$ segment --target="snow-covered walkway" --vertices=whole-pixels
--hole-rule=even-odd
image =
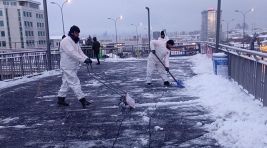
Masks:
[[[93,79],[88,75],[86,67],[82,67],[79,73],[83,89],[87,96],[95,101],[91,106],[84,110],[71,92],[67,100],[71,105],[66,108],[59,108],[56,104],[56,95],[60,85],[61,79],[57,72],[48,73],[49,77],[42,78],[41,76],[24,79],[13,82],[0,82],[0,127],[0,145],[4,147],[74,147],[117,147],[241,147],[254,147],[261,148],[266,147],[267,139],[267,110],[261,106],[261,103],[249,96],[240,89],[238,85],[224,78],[212,74],[212,62],[204,55],[198,55],[191,57],[181,57],[171,58],[171,71],[177,79],[183,79],[186,87],[182,89],[174,87],[163,87],[162,81],[156,75],[152,86],[145,86],[146,61],[141,59],[107,60],[98,66],[94,66],[94,71],[114,84],[130,93],[137,103],[137,108],[130,112],[121,112],[117,107],[119,96]]]

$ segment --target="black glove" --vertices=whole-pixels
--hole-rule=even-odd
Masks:
[[[88,65],[92,63],[92,60],[89,58],[88,58],[83,62],[87,64],[88,64]]]
[[[155,54],[156,54],[156,51],[155,50],[151,50],[152,53]]]
[[[169,68],[167,67],[164,69],[168,72],[169,72]]]

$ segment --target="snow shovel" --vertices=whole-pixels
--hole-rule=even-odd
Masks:
[[[120,98],[120,102],[119,105],[124,108],[126,108],[128,106],[131,108],[129,109],[134,109],[135,107],[135,101],[134,99],[130,97],[129,93],[128,93],[125,91],[119,89],[115,87],[112,83],[108,82],[102,78],[102,77],[98,75],[93,72],[91,73],[89,69],[89,67],[87,64],[87,68],[89,75],[90,75],[96,80],[105,86],[109,89],[113,91],[116,95],[117,94],[121,96]],[[91,68],[92,70],[92,66],[90,63]]]
[[[183,82],[180,80],[176,80],[175,77],[170,73],[172,72],[165,70],[167,71],[176,83],[178,88],[184,88]],[[154,54],[156,57],[164,67],[166,69],[166,66],[164,64],[156,54],[157,53]]]

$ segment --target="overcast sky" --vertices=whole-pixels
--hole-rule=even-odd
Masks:
[[[117,25],[118,29],[118,33],[135,33],[135,27],[129,24],[134,24],[138,25],[141,21],[144,25],[137,28],[139,32],[145,32],[147,24],[147,12],[145,8],[147,5],[150,9],[151,13],[151,25],[153,30],[160,30],[165,28],[169,31],[189,31],[200,30],[201,20],[201,11],[212,8],[217,9],[217,0],[72,0],[70,4],[65,4],[63,9],[65,26],[66,33],[72,25],[75,24],[79,26],[83,35],[92,34],[101,34],[105,32],[112,34],[114,32],[114,22],[107,19],[108,17],[115,18],[122,15],[124,20],[118,21]],[[250,26],[252,24],[257,27],[267,28],[267,8],[266,10],[267,0],[222,0],[222,19],[228,20],[235,19],[235,21],[230,24],[230,28],[234,27],[236,23],[242,23],[242,14],[234,12],[237,9],[242,11],[246,11],[252,8],[256,9],[253,13],[249,13],[246,17],[247,22]],[[47,0],[48,5],[50,34],[53,35],[62,35],[62,28],[61,15],[59,7],[50,3],[53,1],[62,4],[65,0]],[[42,3],[44,0],[36,0]]]

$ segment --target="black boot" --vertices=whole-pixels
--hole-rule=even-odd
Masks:
[[[165,81],[164,84],[166,86],[170,86],[170,85],[169,81]]]
[[[84,98],[83,98],[79,100],[81,103],[83,108],[87,108],[85,107],[89,105],[93,103],[92,102],[91,100],[89,101],[88,101]]]
[[[58,97],[58,102],[56,103],[60,106],[69,106],[69,104],[65,102],[65,97]]]

